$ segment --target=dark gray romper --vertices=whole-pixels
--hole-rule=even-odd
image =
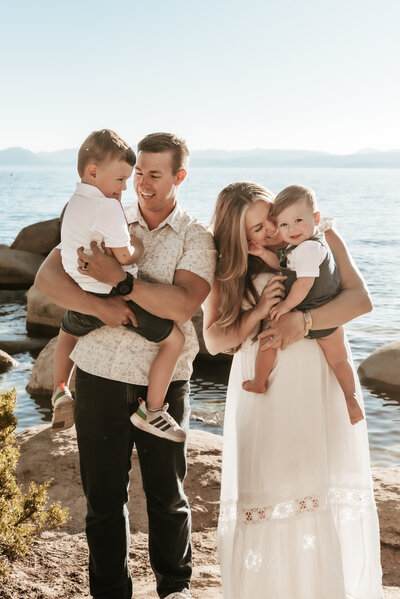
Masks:
[[[316,235],[310,239],[319,242],[327,251],[327,255],[319,267],[321,273],[316,278],[309,292],[302,302],[294,310],[306,310],[318,307],[328,302],[336,296],[340,291],[340,280],[334,257],[329,247],[326,243],[322,235]],[[288,248],[284,248],[276,251],[279,260],[281,271],[288,278],[284,281],[286,297],[297,277],[296,272],[287,268],[287,256],[298,246],[289,246]],[[321,330],[310,330],[306,338],[315,339],[325,337],[336,331],[336,328]]]

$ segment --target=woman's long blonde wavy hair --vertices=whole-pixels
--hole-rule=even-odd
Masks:
[[[225,327],[235,323],[241,316],[243,299],[247,300],[251,305],[255,305],[259,298],[253,283],[254,276],[261,272],[272,272],[272,269],[259,258],[248,254],[248,245],[245,228],[245,216],[248,209],[251,205],[260,200],[265,201],[272,206],[275,197],[270,191],[260,185],[250,182],[237,182],[229,185],[222,190],[218,196],[213,219],[213,230],[218,256],[216,276],[220,283],[221,302],[216,326]]]

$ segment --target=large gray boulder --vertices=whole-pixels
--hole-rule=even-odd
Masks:
[[[358,369],[358,373],[361,381],[368,384],[385,389],[400,390],[400,340],[386,345],[376,350],[361,363]]]
[[[57,334],[60,326],[61,321],[65,313],[65,308],[60,307],[55,304],[48,298],[34,287],[32,285],[27,294],[27,311],[26,324],[28,333],[33,336],[42,337],[51,337]]]
[[[44,255],[46,255],[56,246],[60,243],[60,218],[57,218],[36,223],[23,228],[18,234],[11,246],[12,249],[27,251]]]
[[[0,289],[27,289],[32,285],[36,274],[43,260],[43,256],[36,253],[4,247],[0,248]]]
[[[28,384],[27,383],[26,391],[33,397],[51,397],[53,390],[53,368],[54,354],[57,338],[55,337],[48,342],[48,343],[39,354],[33,366]],[[70,386],[71,391],[74,391],[74,377],[73,375]]]

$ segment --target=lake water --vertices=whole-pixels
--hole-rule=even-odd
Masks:
[[[301,183],[312,187],[316,192],[322,214],[333,217],[369,287],[374,305],[374,311],[350,323],[346,328],[355,360],[357,364],[375,349],[400,338],[400,268],[400,170],[381,169],[209,168],[193,167],[180,191],[180,204],[203,223],[210,222],[217,193],[228,183],[241,180],[257,181],[275,193],[290,183]],[[74,189],[77,178],[74,168],[57,168],[44,169],[30,168],[0,169],[0,214],[1,220],[0,243],[10,244],[23,226],[58,216]],[[400,463],[400,396],[364,389],[372,459],[376,465],[393,465]],[[192,381],[192,401],[193,424],[221,434],[228,367],[219,363],[196,363]],[[34,400],[27,395],[25,388],[34,359],[30,354],[20,354],[14,357],[19,360],[21,366],[0,377],[8,386],[16,386],[18,395],[17,417],[19,421],[19,430],[50,419],[50,402]],[[25,334],[25,303],[22,293],[2,293],[0,297],[0,340]],[[132,183],[128,183],[129,188],[125,193],[124,204],[135,201]]]

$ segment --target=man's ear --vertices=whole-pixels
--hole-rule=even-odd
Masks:
[[[184,180],[187,174],[187,171],[184,169],[179,169],[176,176],[176,185],[180,185]]]
[[[314,217],[316,226],[318,226],[320,222],[320,213],[321,212],[318,211],[314,212]]]
[[[97,174],[97,165],[91,163],[87,165],[85,171],[86,176],[90,179],[95,179]]]

